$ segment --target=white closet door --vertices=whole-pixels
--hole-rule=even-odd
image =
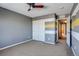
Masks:
[[[44,25],[44,21],[42,20],[38,20],[39,24],[39,41],[44,41],[45,36],[44,38],[45,35],[45,32],[44,27],[45,29]]]
[[[44,28],[44,24],[43,20],[36,20],[34,21],[33,22],[33,40],[44,41],[44,33],[45,31],[44,30],[45,26]]]
[[[32,38],[33,36],[33,40],[39,40],[39,22],[35,20],[36,21],[32,21],[32,25],[33,29],[32,32],[33,30]]]

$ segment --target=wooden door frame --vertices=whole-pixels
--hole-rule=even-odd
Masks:
[[[59,36],[58,31],[58,26],[59,28],[58,23],[58,21],[61,19],[56,19],[55,22],[55,43],[58,42],[58,34]],[[67,28],[66,30],[67,33]],[[67,23],[66,26],[67,27]],[[67,19],[66,18],[66,20],[67,20]],[[67,37],[66,38],[67,40]]]

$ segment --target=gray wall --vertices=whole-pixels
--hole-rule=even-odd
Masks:
[[[32,39],[32,19],[23,15],[13,12],[3,8],[0,8],[0,48],[2,48],[13,44],[21,42],[27,40]]]
[[[77,40],[73,35],[72,38],[72,47],[76,55],[79,56],[79,40]]]
[[[73,28],[72,31],[72,47],[76,55],[79,56],[79,26],[77,26]],[[77,16],[72,17],[72,21],[75,21],[75,19],[79,18],[79,10],[77,14],[75,15]]]

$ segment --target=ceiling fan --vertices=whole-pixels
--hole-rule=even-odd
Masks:
[[[33,10],[31,9],[34,8],[44,8],[44,5],[35,3],[27,3],[29,6],[28,12],[29,11]]]

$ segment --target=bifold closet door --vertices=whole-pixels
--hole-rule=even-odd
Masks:
[[[39,22],[35,20],[36,21],[32,21],[32,33],[33,31],[32,36],[33,41],[34,40],[38,40],[39,38],[39,32],[38,34],[39,30]]]
[[[40,19],[42,20],[38,20],[39,24],[39,41],[44,41],[45,39],[45,29],[44,31],[45,27],[44,24],[44,20]]]
[[[34,20],[33,22],[32,20],[33,28],[33,40],[44,41],[44,27],[45,29],[43,20]]]

